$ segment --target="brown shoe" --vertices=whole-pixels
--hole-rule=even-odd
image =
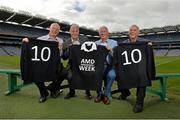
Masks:
[[[105,105],[109,105],[110,103],[110,101],[108,97],[106,96],[104,96],[103,101],[103,102]]]
[[[94,100],[95,103],[100,103],[102,101],[101,96],[97,95],[99,96],[96,96],[96,98]]]

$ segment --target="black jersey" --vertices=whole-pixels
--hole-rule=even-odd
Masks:
[[[108,53],[107,49],[103,46],[96,46],[96,45],[93,41],[93,44],[91,45],[86,46],[87,44],[88,43],[92,44],[90,43],[92,42],[85,42],[82,46],[78,45],[74,45],[70,47],[70,58],[69,58],[71,66],[72,74],[72,84],[71,88],[77,89],[88,90],[95,90],[99,89],[102,84],[103,75],[104,65],[105,60]]]
[[[42,41],[42,40],[30,39],[28,43],[23,42],[22,44],[21,53],[21,61],[20,65],[21,69],[22,80],[24,80],[24,83],[40,82],[56,80],[57,73],[58,71],[58,67],[60,63],[60,59],[58,46],[58,42]]]
[[[120,89],[127,88],[134,88],[139,87],[150,86],[151,84],[151,80],[155,78],[155,71],[154,58],[153,53],[152,46],[148,45],[144,42],[139,42],[141,43],[136,43],[132,44],[128,43],[122,43],[114,49],[114,63],[116,71],[117,77],[118,86]]]

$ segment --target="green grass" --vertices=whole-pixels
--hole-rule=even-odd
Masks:
[[[180,107],[180,78],[175,78],[168,80],[168,93],[169,101],[165,102],[161,101],[159,97],[148,93],[145,99],[144,110],[142,113],[133,113],[132,109],[135,102],[135,89],[131,90],[133,94],[125,101],[117,99],[119,94],[113,95],[113,99],[110,105],[105,105],[102,103],[96,104],[93,100],[86,100],[85,97],[84,91],[78,90],[76,92],[76,97],[69,100],[64,100],[63,97],[68,93],[68,89],[64,89],[64,92],[59,97],[55,99],[48,97],[48,100],[43,104],[38,103],[38,99],[39,95],[38,90],[34,84],[30,85],[15,93],[9,96],[4,95],[7,89],[7,81],[5,75],[0,75],[0,118],[18,118],[16,119],[25,118],[64,118],[68,119],[72,118],[76,118],[80,119],[81,118],[85,119],[85,118],[89,119],[94,118],[98,119],[105,118],[111,119],[120,118],[137,118],[135,119],[144,118],[152,118],[150,119],[157,118],[180,118],[180,113],[179,115]],[[156,69],[158,73],[180,73],[180,57],[156,57]],[[0,68],[19,68],[19,57],[0,57]],[[94,98],[96,96],[96,92],[92,92]],[[114,83],[113,88],[118,87]],[[156,82],[153,82],[153,86],[156,85]]]

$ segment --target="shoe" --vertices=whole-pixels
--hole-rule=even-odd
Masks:
[[[47,87],[46,85],[47,90],[52,91],[52,85],[50,83]]]
[[[76,96],[74,95],[76,94],[69,93],[63,98],[65,99],[69,99]]]
[[[94,100],[95,103],[100,103],[102,100],[101,96],[99,95],[97,96],[96,97]]]
[[[105,105],[109,105],[110,103],[110,101],[108,97],[106,96],[104,96],[103,101],[103,102]]]
[[[86,91],[86,97],[88,100],[92,99],[92,96],[89,91],[88,94]]]
[[[52,98],[56,98],[64,91],[60,89],[61,90],[58,89],[57,91],[53,92],[51,92],[51,96]]]
[[[122,100],[126,100],[129,95],[130,97],[131,93],[129,93],[125,95],[122,94],[118,97],[121,98]]]
[[[42,103],[46,101],[48,99],[46,99],[49,94],[48,91],[45,95],[41,95],[39,99],[39,103]]]
[[[91,100],[92,98],[92,96],[90,95],[88,95],[86,96],[88,100]]]
[[[133,109],[134,114],[135,113],[139,113],[142,112],[143,108],[143,104],[140,104],[136,103]]]

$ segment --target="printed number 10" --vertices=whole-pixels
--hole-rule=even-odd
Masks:
[[[44,47],[41,51],[41,57],[42,61],[46,61],[45,62],[49,60],[51,53],[50,49],[48,47]],[[35,58],[30,59],[33,61],[40,61],[40,59],[38,57],[38,48],[39,47],[36,46],[32,47],[32,51],[34,48],[35,52]],[[48,51],[48,55],[47,58],[44,58],[44,51],[47,50]]]
[[[131,54],[131,58],[133,63],[138,63],[141,61],[142,57],[141,51],[139,49],[136,49],[132,50]],[[123,65],[127,65],[132,64],[130,61],[129,63],[128,54],[127,56],[127,51],[125,51],[121,54],[124,55],[125,55],[125,61],[127,62],[123,63]],[[139,57],[138,60],[135,60],[134,57],[134,53],[137,52]]]

